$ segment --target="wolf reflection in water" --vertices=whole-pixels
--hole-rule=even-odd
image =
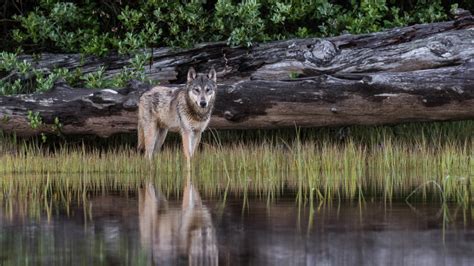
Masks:
[[[210,213],[206,206],[203,205],[199,193],[194,187],[188,175],[183,194],[183,199],[181,207],[177,206],[171,207],[161,191],[155,189],[153,185],[149,183],[139,190],[139,219],[140,239],[142,246],[147,253],[149,262],[160,265],[176,265],[181,263],[187,261],[189,265],[218,265],[218,254],[216,233],[212,222]]]

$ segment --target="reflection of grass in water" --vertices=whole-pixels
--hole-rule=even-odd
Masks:
[[[278,197],[286,188],[296,191],[298,203],[318,201],[323,202],[345,199],[355,199],[361,202],[371,197],[380,196],[387,201],[405,197],[416,188],[421,187],[415,196],[422,200],[435,199],[442,192],[430,186],[420,186],[430,181],[439,183],[447,200],[465,203],[472,201],[473,184],[472,180],[473,166],[472,160],[474,144],[472,136],[474,122],[457,122],[453,123],[417,124],[392,127],[354,127],[350,129],[350,134],[342,140],[337,139],[345,134],[333,129],[236,132],[209,132],[205,140],[204,148],[195,158],[193,168],[195,178],[203,196],[221,196],[226,192],[239,195],[257,195],[271,200]],[[14,147],[5,137],[0,148],[2,152],[0,163],[0,192],[4,195],[26,195],[37,199],[34,204],[45,204],[51,198],[67,203],[73,200],[82,200],[91,191],[136,189],[144,179],[154,179],[159,187],[167,194],[179,194],[184,182],[182,174],[184,167],[180,146],[175,142],[164,149],[151,165],[136,152],[133,143],[127,142],[108,149],[83,145],[40,148],[40,144],[33,142],[23,143]]]
[[[434,200],[440,207],[438,219],[442,219],[442,241],[449,222],[455,218],[459,209],[462,213],[465,224],[473,218],[472,206],[473,196],[473,122],[390,127],[352,128],[350,136],[340,141],[331,129],[269,132],[219,132],[219,137],[208,134],[204,147],[194,161],[193,170],[194,182],[203,198],[214,197],[220,199],[219,212],[221,217],[226,198],[243,197],[242,212],[248,211],[248,197],[256,196],[271,202],[288,190],[295,192],[298,211],[298,230],[311,233],[325,207],[339,208],[343,199],[356,200],[360,213],[360,224],[372,197],[380,197],[387,202],[408,198],[409,203]],[[177,142],[172,141],[156,159],[151,166],[135,152],[134,145],[127,141],[113,149],[105,149],[101,147],[79,146],[60,147],[53,153],[35,143],[15,145],[6,141],[0,142],[0,216],[2,222],[15,221],[28,217],[44,222],[58,214],[58,210],[65,210],[67,216],[78,205],[82,206],[84,223],[85,241],[91,245],[84,250],[78,250],[71,245],[72,254],[82,254],[74,261],[80,261],[89,253],[99,265],[108,253],[109,237],[104,233],[88,234],[86,228],[92,218],[92,206],[89,200],[93,194],[121,193],[125,196],[134,192],[149,179],[167,196],[181,195],[185,180],[182,156]],[[0,241],[6,249],[4,253],[20,259],[15,262],[33,261],[33,257],[24,257],[30,247],[40,247],[42,254],[59,254],[52,232],[43,228],[34,240],[25,241],[14,232],[7,237],[4,233]],[[114,240],[113,245],[118,247],[120,258],[131,260],[134,265],[146,264],[146,255],[136,248],[125,233]],[[305,210],[309,211],[308,220],[303,219]],[[453,201],[459,204],[447,205],[447,201]],[[54,261],[62,261],[57,255]]]
[[[132,240],[130,234],[111,234],[104,230],[93,230],[89,225],[92,219],[91,206],[79,183],[73,185],[70,180],[65,183],[58,183],[65,178],[33,177],[27,178],[18,178],[19,183],[11,183],[6,186],[3,182],[0,194],[0,227],[1,265],[19,265],[42,264],[51,265],[55,264],[68,265],[72,262],[79,265],[103,265],[106,257],[112,255],[133,265],[146,265],[146,254]],[[84,223],[77,223],[83,235],[79,235],[75,232],[68,232],[51,220],[56,216],[61,221],[59,210],[65,210],[68,217],[72,214],[72,206],[79,204],[83,207]],[[69,224],[62,224],[66,229],[75,228]],[[30,221],[25,218],[34,219]],[[10,224],[14,225],[13,230]]]

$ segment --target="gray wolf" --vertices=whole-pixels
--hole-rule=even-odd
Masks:
[[[186,84],[184,88],[177,88],[158,86],[151,89],[143,94],[140,98],[139,104],[138,125],[138,150],[145,150],[145,156],[151,160],[155,151],[160,150],[169,131],[181,133],[184,154],[188,162],[199,144],[202,132],[205,130],[209,123],[213,109],[216,96],[217,83],[216,71],[212,68],[208,74],[197,74],[195,70],[191,67],[188,71]]]

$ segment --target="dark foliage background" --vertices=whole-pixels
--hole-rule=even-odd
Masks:
[[[362,33],[378,31],[387,28],[418,23],[426,23],[449,19],[449,10],[458,7],[470,10],[474,8],[474,1],[410,0],[396,1],[390,0],[335,1],[325,0],[251,0],[237,1],[233,0],[143,1],[108,0],[102,1],[4,0],[0,7],[0,19],[2,35],[0,49],[12,52],[18,49],[29,53],[46,51],[61,52],[79,52],[87,54],[103,55],[113,50],[125,53],[140,48],[152,46],[173,46],[188,47],[200,42],[219,41],[226,41],[233,45],[249,45],[253,42],[312,36],[324,37],[344,33]]]
[[[63,79],[70,85],[93,88],[121,87],[130,79],[146,80],[144,69],[149,55],[144,52],[144,48],[168,46],[175,47],[190,47],[201,42],[225,41],[233,46],[239,45],[250,46],[255,42],[261,42],[291,38],[324,37],[348,33],[356,34],[380,31],[384,29],[419,23],[427,23],[451,19],[453,10],[461,8],[473,11],[474,1],[418,0],[364,0],[360,1],[302,0],[189,0],[185,1],[143,0],[64,1],[54,0],[3,0],[0,4],[0,95],[46,91],[52,88],[56,80]],[[59,68],[49,71],[40,70],[30,61],[18,59],[18,55],[27,53],[39,58],[43,52],[64,53],[79,53],[83,55],[104,56],[113,52],[130,56],[130,64],[114,77],[105,79],[103,67],[95,73],[83,74],[81,68],[71,69]]]

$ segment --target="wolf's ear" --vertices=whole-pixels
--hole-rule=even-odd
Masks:
[[[217,76],[216,72],[214,68],[212,68],[209,73],[208,75],[209,76],[207,77],[215,82],[217,81]]]
[[[192,67],[190,67],[187,74],[187,82],[190,82],[195,79],[197,75],[195,69]]]

